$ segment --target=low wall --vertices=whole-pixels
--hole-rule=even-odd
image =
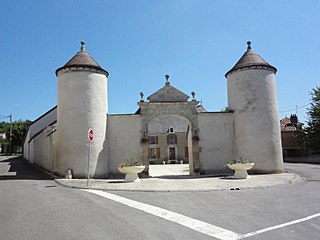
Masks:
[[[312,156],[300,157],[290,157],[284,158],[284,162],[297,163],[307,163],[316,164],[320,164],[320,155],[310,155]]]

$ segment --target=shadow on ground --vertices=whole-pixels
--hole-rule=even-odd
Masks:
[[[10,158],[9,156],[6,160],[4,156],[2,156],[2,159],[5,159],[0,161],[0,164],[5,165],[4,163],[6,163],[10,167],[6,175],[6,173],[1,172],[0,176],[0,180],[53,180],[54,178],[50,175],[38,169],[32,165],[27,161],[21,157],[16,157]]]

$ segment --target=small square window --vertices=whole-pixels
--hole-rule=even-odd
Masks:
[[[150,144],[156,144],[156,136],[150,136]]]

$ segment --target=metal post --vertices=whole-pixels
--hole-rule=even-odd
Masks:
[[[10,119],[10,134],[9,139],[10,141],[9,150],[10,156],[12,153],[12,114],[9,115]]]
[[[87,168],[87,186],[89,186],[90,172],[90,156],[91,146],[91,142],[89,141],[88,153],[88,157],[87,162],[88,163]]]

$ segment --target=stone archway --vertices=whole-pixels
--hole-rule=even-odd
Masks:
[[[192,136],[191,127],[191,123],[186,118],[176,115],[161,115],[151,120],[147,129],[147,139],[149,167],[149,175],[153,176],[176,175],[190,175],[190,168],[193,169],[193,161],[189,161],[192,159],[192,139],[188,136]]]
[[[193,100],[188,102],[146,102],[142,101],[138,103],[140,108],[141,120],[141,151],[142,163],[147,166],[144,173],[148,176],[149,166],[148,145],[147,141],[148,133],[148,127],[152,120],[158,117],[163,116],[178,116],[183,118],[187,120],[189,125],[187,139],[188,137],[189,165],[189,171],[190,175],[200,174],[199,149],[198,125],[197,116],[197,107],[198,101]]]

